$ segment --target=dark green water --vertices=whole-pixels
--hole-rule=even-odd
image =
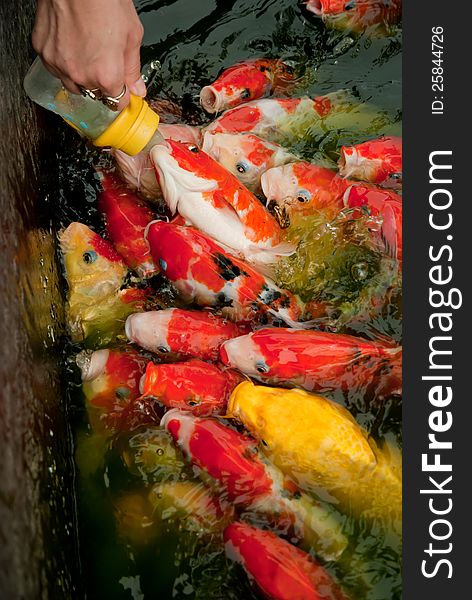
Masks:
[[[214,80],[222,68],[249,57],[267,56],[291,59],[301,76],[298,94],[318,95],[344,88],[350,89],[359,99],[375,107],[377,133],[399,133],[401,129],[401,32],[397,31],[390,37],[353,36],[327,30],[319,19],[303,11],[296,0],[222,1],[160,0],[153,2],[142,0],[136,3],[145,27],[142,61],[144,69],[157,59],[163,67],[150,83],[149,96],[170,99],[182,107],[184,121],[194,125],[210,121],[197,104],[200,88]],[[83,585],[88,599],[139,600],[182,598],[205,600],[249,600],[257,597],[241,570],[226,562],[218,534],[202,537],[187,533],[179,534],[178,525],[149,530],[149,537],[138,542],[127,543],[115,517],[117,502],[141,494],[144,486],[143,475],[134,474],[125,469],[115,442],[106,441],[90,433],[81,395],[78,374],[71,359],[65,360],[64,381],[70,417],[76,429],[77,485]],[[399,546],[384,539],[383,534],[353,520],[347,520],[345,532],[350,538],[354,553],[345,564],[327,566],[341,582],[352,600],[394,600],[401,597]],[[57,198],[59,224],[64,226],[78,219],[102,233],[102,224],[96,209],[97,184],[91,167],[100,158],[68,131],[64,131],[60,153],[61,191]],[[388,404],[379,412],[354,399],[351,408],[358,421],[378,439],[401,445],[399,409]],[[331,158],[340,143],[364,140],[347,128],[323,139],[321,146]],[[376,326],[398,340],[401,336],[401,321],[395,305],[386,320]],[[310,141],[297,147],[307,158],[315,154],[317,145]],[[81,347],[66,344],[66,355],[71,358]],[[128,521],[124,528],[134,530]]]

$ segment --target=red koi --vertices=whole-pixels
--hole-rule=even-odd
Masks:
[[[282,61],[277,59],[253,59],[239,63],[224,70],[214,83],[203,88],[200,93],[200,103],[207,112],[214,113],[234,107],[246,102],[266,96],[276,89],[285,87],[293,81],[294,76],[293,69]]]
[[[272,532],[262,530],[243,522],[236,522],[229,525],[224,532],[225,549],[227,556],[231,559],[241,563],[248,576],[253,580],[265,597],[271,600],[346,600],[345,596],[325,569],[320,565],[307,553],[280,538]]]
[[[370,214],[374,218],[379,217],[382,223],[374,229],[374,234],[380,236],[382,242],[386,247],[387,252],[401,263],[402,259],[402,198],[392,191],[375,188],[366,185],[358,184],[350,187],[346,190],[343,201],[346,208],[359,208],[364,207]]]
[[[304,331],[282,328],[265,328],[226,342],[220,347],[220,357],[223,364],[239,370],[243,373],[258,380],[271,385],[299,386],[309,391],[320,391],[338,389],[346,391],[353,388],[360,388],[371,391],[377,396],[401,394],[401,347],[392,347],[353,336],[319,331]]]
[[[144,232],[148,223],[154,219],[154,213],[128,189],[111,173],[101,172],[101,182],[103,190],[99,198],[99,209],[105,215],[107,231],[116,249],[129,268],[137,272],[139,276],[145,278],[153,275],[159,271],[154,263],[150,254],[148,245],[144,237]]]
[[[238,373],[231,370],[222,370],[216,366],[197,359],[193,359],[187,362],[168,364],[160,364],[148,363],[143,381],[142,393],[143,397],[153,397],[169,409],[176,408],[188,411],[197,416],[221,415],[225,413],[229,398],[233,390],[244,378]]]
[[[291,293],[278,287],[269,279],[253,269],[247,264],[230,255],[220,246],[207,236],[190,227],[184,227],[160,221],[152,224],[149,228],[147,235],[153,258],[159,264],[162,271],[178,290],[183,300],[189,303],[194,302],[203,307],[220,307],[222,315],[236,322],[272,317],[295,327],[303,327],[302,319],[304,306],[300,299]]]
[[[341,156],[339,160],[339,172],[342,176],[370,182],[386,187],[401,188],[402,178],[402,139],[398,137],[382,137],[352,146],[342,146],[341,151]]]
[[[172,353],[182,358],[198,358],[202,360],[216,362],[219,355],[219,348],[223,342],[241,334],[241,330],[237,325],[207,311],[192,311],[172,308],[159,311],[151,311],[130,315],[127,320],[125,328],[126,334],[129,340],[150,351],[160,354]]]
[[[256,442],[251,438],[238,432],[214,419],[196,417],[190,413],[174,409],[166,413],[161,422],[188,459],[201,470],[200,475],[204,481],[217,487],[222,494],[224,501],[229,501],[239,508],[250,509],[270,517],[271,523],[280,530],[308,541],[308,545],[314,546],[321,556],[328,561],[340,556],[347,545],[347,540],[339,528],[339,524],[326,509],[313,503],[308,497],[300,493],[292,483],[284,479],[281,473],[274,467],[262,461],[256,451]],[[297,492],[297,498],[289,497],[290,492]]]
[[[89,413],[94,429],[103,428],[108,431],[112,431],[120,427],[120,423],[132,404],[140,395],[139,384],[146,368],[147,359],[134,350],[130,348],[125,350],[102,349],[92,353],[85,351],[80,353],[76,359],[78,365],[81,370],[84,394],[92,410]]]
[[[172,410],[165,414],[161,423],[172,436],[174,440],[190,461],[208,474],[211,478],[217,482],[227,497],[226,499],[238,506],[248,507],[265,501],[271,496],[273,488],[273,481],[267,473],[265,466],[254,453],[256,442],[250,438],[224,425],[213,419],[195,417],[189,413],[176,410]]]

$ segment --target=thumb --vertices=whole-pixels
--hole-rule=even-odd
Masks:
[[[142,97],[146,96],[146,87],[144,82],[141,77],[140,52],[140,45],[132,45],[127,48],[124,58],[125,62],[124,67],[124,72],[125,82],[127,85],[130,92],[135,95]]]

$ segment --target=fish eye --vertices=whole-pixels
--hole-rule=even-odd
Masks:
[[[197,406],[201,403],[199,401],[195,400],[189,400],[188,403],[189,406]]]
[[[167,347],[162,345],[157,347],[158,352],[163,353],[169,353],[170,351],[171,350]]]
[[[250,89],[246,88],[242,91],[241,96],[241,98],[244,99],[246,99],[250,97],[251,95]]]
[[[350,0],[345,4],[344,9],[349,11],[350,10],[354,9],[356,4],[355,0]]]
[[[268,373],[269,371],[269,367],[264,363],[258,362],[260,363],[256,363],[256,370],[260,373]]]
[[[362,261],[351,266],[351,273],[352,277],[355,281],[360,282],[368,278],[369,276],[369,267],[368,263]]]
[[[121,387],[116,388],[115,393],[116,399],[121,400],[128,399],[130,395],[130,391],[129,388],[123,386],[119,386]]]
[[[162,271],[165,271],[167,269],[167,265],[166,261],[161,258],[159,260],[160,269],[161,267]]]
[[[97,260],[98,256],[96,252],[92,250],[83,253],[82,258],[84,263],[88,264],[92,264],[93,263]]]
[[[306,190],[299,190],[297,194],[297,201],[301,203],[308,203],[311,199],[311,194]]]
[[[236,165],[236,168],[238,172],[242,174],[247,172],[249,169],[249,165],[246,163],[242,162],[238,162]]]
[[[200,152],[198,146],[194,145],[189,145],[188,148],[191,152],[196,153]]]

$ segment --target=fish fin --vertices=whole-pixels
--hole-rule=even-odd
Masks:
[[[268,309],[269,314],[270,314],[280,320],[281,320],[287,325],[293,329],[297,329],[301,330],[314,328],[319,321],[316,319],[303,322],[297,321],[292,319],[286,315],[281,314],[278,310],[274,309]]]
[[[266,277],[272,280],[275,280],[275,265],[280,257],[285,257],[293,255],[297,251],[297,246],[288,242],[283,242],[271,248],[262,248],[255,245],[251,245],[245,258],[254,268],[256,270]]]
[[[396,228],[397,226],[393,209],[386,204],[385,209],[382,213],[383,222],[380,231],[380,236],[385,248],[387,254],[393,259],[397,259],[398,255]]]
[[[282,256],[287,257],[293,255],[297,249],[297,245],[289,242],[283,242],[267,250],[277,256]]]
[[[147,224],[144,230],[143,235],[144,240],[147,242],[147,243],[149,247],[149,243],[147,238],[149,230],[150,227],[154,224],[160,222],[161,222],[165,219],[154,219]]]
[[[276,278],[276,267],[274,263],[270,264],[266,264],[257,262],[253,263],[254,262],[249,261],[251,265],[255,270],[266,278],[274,282]]]

